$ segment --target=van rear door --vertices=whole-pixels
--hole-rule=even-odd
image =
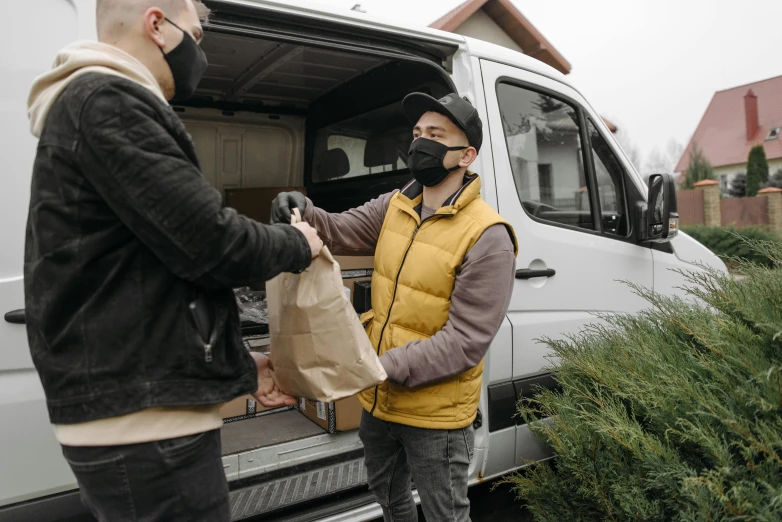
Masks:
[[[520,397],[533,393],[536,385],[555,386],[553,379],[545,371],[549,349],[536,340],[543,338],[560,338],[595,320],[594,312],[636,312],[646,305],[622,280],[653,288],[653,262],[651,250],[636,243],[633,210],[643,198],[640,178],[618,150],[604,123],[577,92],[561,82],[521,69],[487,60],[480,60],[489,120],[499,211],[514,227],[519,239],[518,272],[508,316],[513,326],[513,380],[489,386],[489,421],[492,439],[505,441],[515,429],[515,454],[504,455],[518,466],[545,456],[545,450],[518,419],[510,417],[508,396]],[[506,443],[495,446],[511,453]]]
[[[210,29],[235,34],[245,33],[257,35],[269,40],[279,39],[292,43],[301,43],[305,40],[308,45],[322,45],[329,48],[345,47],[354,50],[361,48],[373,54],[401,55],[414,56],[434,62],[450,72],[453,56],[463,41],[459,35],[437,31],[413,24],[400,24],[348,10],[298,1],[258,0],[209,0],[208,4],[212,11]]]

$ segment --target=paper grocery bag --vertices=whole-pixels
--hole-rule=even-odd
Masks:
[[[387,376],[352,305],[344,293],[340,266],[325,246],[308,269],[300,274],[284,273],[266,283],[273,375],[281,390],[288,394],[321,402],[331,402],[348,397],[384,382]]]

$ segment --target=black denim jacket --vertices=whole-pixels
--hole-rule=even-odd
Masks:
[[[267,280],[282,272],[303,270],[312,262],[305,237],[290,226],[267,226],[247,219],[222,206],[220,194],[202,176],[192,141],[175,112],[148,90],[128,80],[108,75],[88,74],[73,80],[53,106],[39,143],[33,174],[25,251],[25,298],[29,345],[46,394],[51,422],[58,424],[78,423],[130,413],[149,407],[217,404],[257,389],[255,368],[241,341],[238,313],[231,288]],[[204,302],[213,320],[207,340],[197,328],[188,305],[197,300]]]

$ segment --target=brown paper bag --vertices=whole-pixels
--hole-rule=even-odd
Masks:
[[[352,305],[344,292],[340,266],[325,246],[308,269],[300,274],[284,273],[266,283],[271,347],[270,356],[274,370],[273,376],[281,390],[288,394],[321,402],[331,402],[345,398],[384,382],[387,376]]]

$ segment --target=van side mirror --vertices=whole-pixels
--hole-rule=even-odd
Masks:
[[[679,219],[675,183],[673,177],[668,174],[653,174],[648,179],[648,199],[646,204],[640,205],[640,221],[638,229],[638,239],[640,243],[662,243],[669,242],[678,235],[679,227]]]

